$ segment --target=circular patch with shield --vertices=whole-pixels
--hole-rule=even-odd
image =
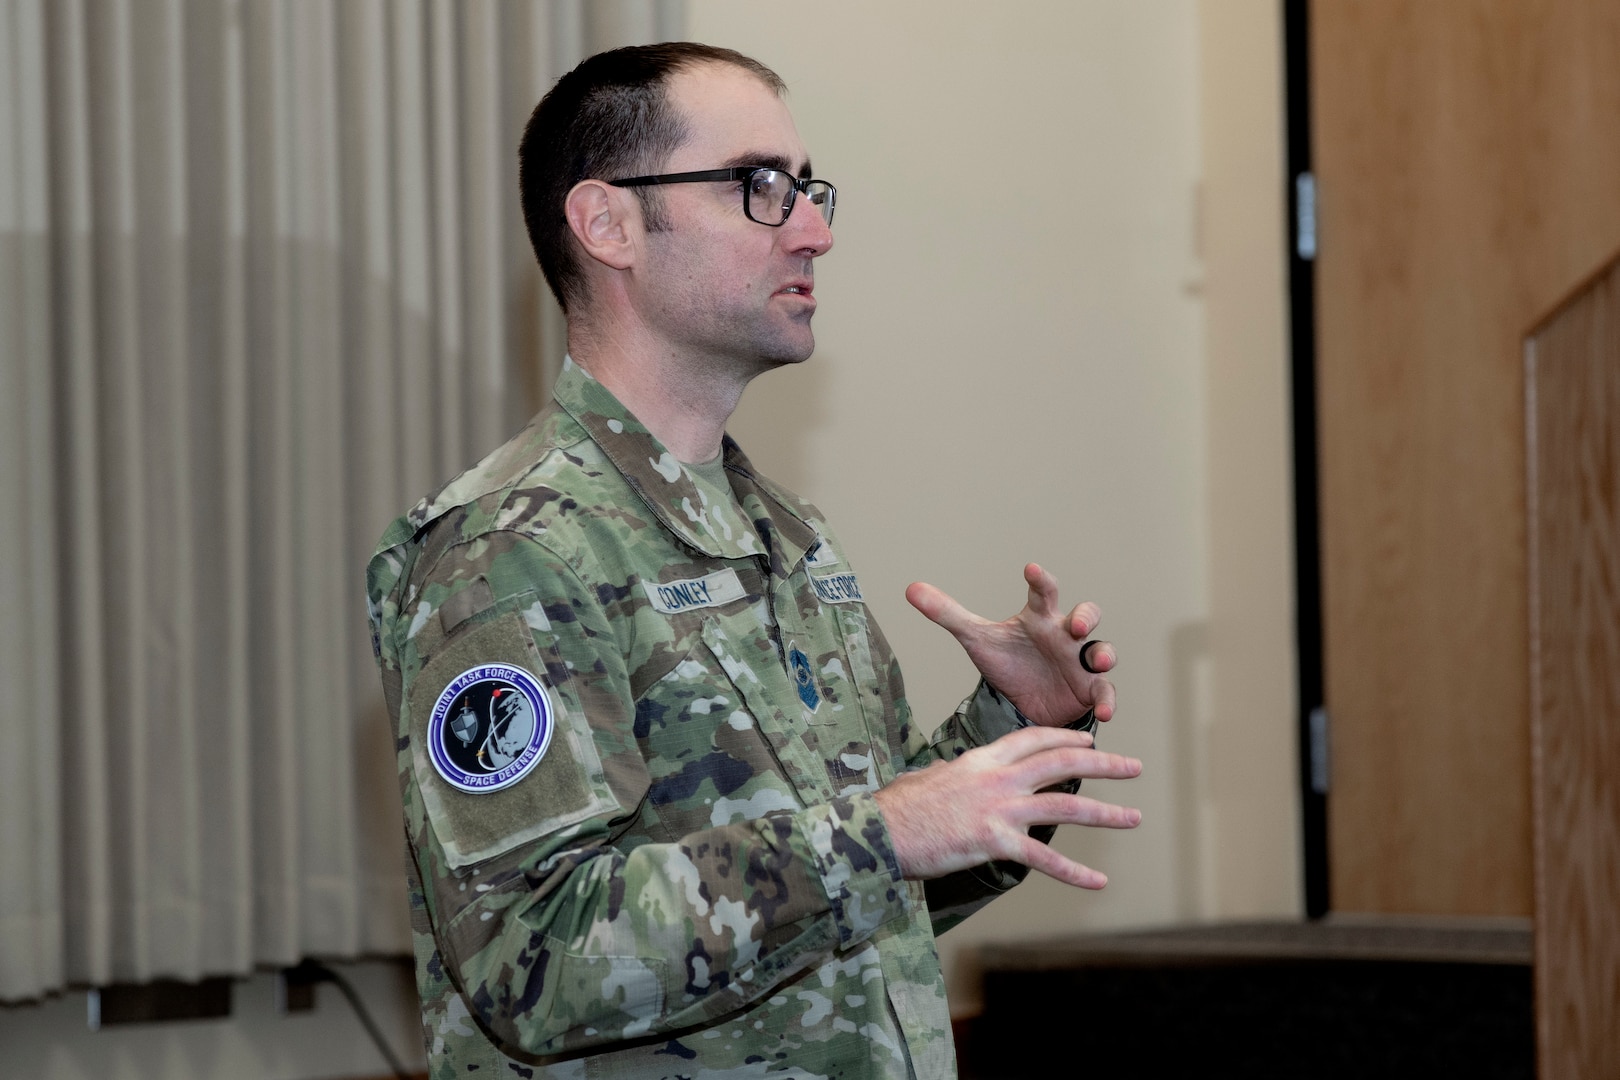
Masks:
[[[451,786],[469,793],[488,793],[511,786],[529,772],[544,757],[554,726],[554,711],[544,686],[523,669],[505,664],[488,664],[469,669],[450,682],[437,699],[428,722],[428,749],[435,769]]]

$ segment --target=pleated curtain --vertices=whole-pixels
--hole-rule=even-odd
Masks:
[[[0,1000],[26,1000],[74,986],[244,973],[258,966],[409,950],[394,753],[365,628],[362,573],[372,545],[390,519],[504,439],[539,405],[562,353],[562,328],[529,249],[517,203],[515,150],[527,113],[560,73],[597,48],[682,36],[679,0],[0,0]]]

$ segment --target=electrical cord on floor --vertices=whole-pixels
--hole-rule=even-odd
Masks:
[[[346,998],[366,1031],[398,1080],[411,1080],[411,1076],[387,1044],[374,1020],[347,978],[324,964],[305,958],[293,969],[288,969],[289,974],[295,973],[300,981],[311,983],[319,981],[328,981],[336,985]]]

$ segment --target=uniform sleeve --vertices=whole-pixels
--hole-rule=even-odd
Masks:
[[[936,760],[952,760],[970,749],[988,744],[1029,723],[1020,717],[1016,708],[987,682],[981,678],[976,687],[926,741],[912,728],[912,739],[906,750],[908,768],[922,767]]]
[[[805,967],[862,941],[910,907],[890,840],[872,795],[860,794],[677,836],[665,836],[647,804],[649,769],[637,742],[638,717],[627,668],[630,591],[587,586],[578,569],[531,536],[502,532],[448,548],[392,614],[383,651],[397,663],[397,718],[407,827],[436,946],[450,978],[480,1024],[499,1042],[538,1055],[565,1053],[713,1022],[763,996]],[[486,671],[532,675],[553,726],[543,753],[529,771],[499,790],[470,792],[453,787],[431,752],[458,707],[457,689]]]

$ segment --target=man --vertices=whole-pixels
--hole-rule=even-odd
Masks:
[[[1087,639],[1099,617],[1093,604],[1060,612],[1052,576],[1028,566],[1029,605],[1003,624],[976,618],[932,586],[913,584],[907,598],[961,641],[985,679],[929,743],[912,724],[894,657],[863,604],[862,582],[816,510],[757,474],[723,427],[753,376],[812,355],[813,262],[830,249],[835,190],[813,174],[773,72],[731,51],[680,43],[602,53],[565,76],[534,111],[519,152],[525,217],[541,264],[567,315],[570,354],[549,406],[519,436],[390,527],[367,573],[379,661],[397,732],[425,1033],[435,1076],[662,1077],[947,1077],[955,1068],[934,934],[1036,869],[1079,887],[1101,887],[1104,877],[1050,850],[1028,830],[1065,822],[1131,828],[1138,814],[1072,794],[1075,778],[1136,776],[1140,763],[1091,750],[1091,735],[1062,725],[1113,713],[1112,646]]]

